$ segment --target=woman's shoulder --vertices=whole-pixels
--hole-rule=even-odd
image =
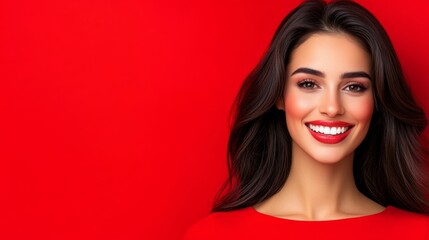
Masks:
[[[427,215],[422,214],[408,211],[392,206],[388,206],[385,212],[384,217],[386,217],[386,219],[390,219],[391,221],[396,222],[402,224],[412,225],[417,224],[421,224],[424,225],[425,223],[429,230],[429,216]]]
[[[385,230],[390,229],[390,235],[399,239],[429,239],[429,216],[427,215],[417,213],[404,210],[393,206],[389,206],[385,212],[382,219],[380,219],[379,224],[384,225]]]
[[[242,209],[225,212],[213,212],[208,215],[195,223],[188,229],[185,235],[185,240],[202,239],[211,239],[215,236],[220,237],[224,234],[235,231],[240,228],[241,225],[245,224],[245,222],[249,220],[249,215],[250,207]]]

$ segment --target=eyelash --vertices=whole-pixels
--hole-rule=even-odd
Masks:
[[[346,88],[350,88],[352,86],[356,88],[360,88],[360,90],[349,90],[347,91],[356,92],[363,92],[367,90],[367,89],[364,85],[357,83],[354,83],[347,85]]]
[[[363,92],[367,90],[367,86],[366,88],[363,84],[357,83],[350,83],[352,84],[348,84],[344,89],[347,91],[349,91],[355,93]],[[318,87],[315,81],[310,79],[306,79],[297,83],[298,87],[308,90],[314,89]],[[355,90],[351,90],[350,87],[356,88],[355,89]],[[357,88],[359,90],[356,90]],[[307,86],[310,85],[312,86]]]
[[[304,79],[306,80],[303,80],[297,83],[298,87],[306,89],[314,89],[317,84],[316,85],[315,81],[308,79]],[[314,87],[305,86],[308,84],[312,84],[313,86]]]

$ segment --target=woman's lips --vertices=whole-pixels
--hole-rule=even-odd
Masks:
[[[346,138],[350,132],[350,130],[354,125],[346,122],[340,121],[323,121],[319,120],[317,121],[313,121],[305,123],[311,135],[318,141],[327,144],[335,144],[340,142]]]

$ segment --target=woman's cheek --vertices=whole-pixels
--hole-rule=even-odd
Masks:
[[[301,93],[297,91],[289,91],[286,93],[285,104],[285,109],[286,115],[298,117],[304,117],[313,107],[314,109],[315,96],[308,94]]]
[[[373,99],[372,94],[366,94],[368,95],[362,97],[359,102],[355,101],[349,101],[347,105],[346,111],[347,111],[352,115],[353,115],[356,120],[362,124],[365,124],[369,126],[373,112],[374,108],[374,103]]]

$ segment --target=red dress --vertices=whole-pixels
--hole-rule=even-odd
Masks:
[[[317,221],[308,221],[292,220],[274,217],[257,212],[253,207],[249,207],[242,209],[229,212],[220,212],[212,213],[189,228],[185,236],[184,240],[209,240],[213,239],[220,240],[235,240],[242,239],[246,240],[279,239],[356,239],[422,239],[429,240],[429,216],[414,213],[405,211],[389,205],[385,210],[379,213],[371,215],[359,217],[335,220]]]

